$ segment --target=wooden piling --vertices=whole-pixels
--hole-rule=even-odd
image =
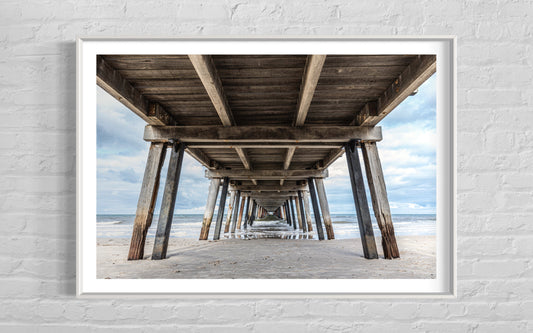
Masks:
[[[298,195],[296,203],[297,203],[297,210],[299,213],[299,217],[300,228],[304,231],[302,232],[307,232],[307,224],[305,220],[306,219],[305,215],[305,211],[303,206],[302,195],[301,191],[297,191]]]
[[[241,191],[237,190],[235,195],[234,210],[231,227],[231,233],[235,233],[237,223],[237,219],[238,215],[242,214],[242,206],[240,210],[239,211],[240,196],[240,192]]]
[[[254,199],[253,204],[250,219],[250,223],[249,221],[250,226],[252,226],[255,220],[257,213],[257,204],[255,200]]]
[[[239,215],[237,223],[237,229],[241,230],[241,226],[243,215],[243,214],[245,211],[244,209],[246,200],[245,197],[242,197],[241,202],[241,206],[240,208]]]
[[[294,231],[295,230],[297,229],[297,221],[295,215],[294,209],[293,198],[291,197],[289,197],[289,200],[288,200],[291,213],[291,219]]]
[[[199,240],[207,240],[211,223],[213,217],[220,184],[221,180],[218,178],[212,178],[210,184],[207,202],[206,206],[200,235]]]
[[[391,213],[387,195],[385,182],[376,142],[366,142],[361,144],[366,173],[371,195],[373,209],[382,237],[382,245],[385,259],[399,258],[400,255],[395,236]]]
[[[219,210],[217,214],[217,218],[213,240],[219,240],[222,226],[223,215],[224,215],[226,201],[229,183],[229,177],[224,177],[220,200],[219,205]]]
[[[244,229],[247,230],[247,227],[249,218],[250,204],[251,197],[249,196],[248,195],[246,202],[246,207],[244,219]]]
[[[361,167],[355,139],[350,141],[351,142],[345,144],[345,151],[351,182],[358,222],[364,254],[364,257],[368,259],[377,259],[378,255],[368,206]]]
[[[235,192],[237,191],[231,191],[230,198],[228,205],[228,210],[225,227],[224,229],[224,233],[228,233],[230,228],[235,202]]]
[[[315,220],[317,233],[319,238],[319,240],[324,240],[324,234],[321,221],[319,208],[318,201],[314,184],[314,179],[309,177],[308,184],[310,192],[310,195],[313,208]]]
[[[138,260],[144,258],[144,249],[147,231],[151,224],[156,201],[159,184],[161,169],[165,159],[166,147],[166,143],[151,143],[149,151],[143,181],[139,197],[130,245],[128,256],[128,260]]]
[[[175,205],[184,153],[185,145],[181,143],[174,143],[171,149],[172,149],[168,167],[165,186],[163,195],[154,245],[151,259],[156,260],[165,259],[167,251],[172,222],[174,213]]]
[[[324,221],[324,225],[326,230],[327,238],[330,240],[335,239],[332,224],[327,197],[324,184],[323,179],[316,178],[315,181],[318,196],[323,219]]]
[[[285,209],[286,211],[287,221],[290,227],[291,225],[292,227],[292,218],[288,201],[285,201]]]
[[[309,232],[313,231],[311,215],[310,211],[309,200],[309,195],[307,191],[303,191],[302,196],[303,194],[303,203],[305,211],[306,220],[307,224],[307,228]]]

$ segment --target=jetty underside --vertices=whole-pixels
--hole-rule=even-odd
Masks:
[[[379,122],[406,98],[416,92],[417,88],[436,71],[436,55],[98,55],[97,60],[97,84],[148,123],[143,138],[151,144],[138,203],[128,259],[143,259],[147,231],[152,222],[162,165],[168,153],[170,157],[152,259],[164,259],[166,254],[184,153],[188,153],[206,168],[206,175],[211,181],[205,213],[199,239],[204,241],[208,238],[217,198],[221,198],[213,238],[219,240],[223,227],[226,234],[252,225],[255,219],[271,214],[285,220],[295,229],[315,233],[320,240],[335,238],[323,179],[328,177],[328,166],[344,154],[346,158],[365,258],[378,259],[364,180],[366,176],[375,217],[381,232],[384,257],[390,259],[399,257],[377,144],[383,138]],[[227,218],[223,221],[225,204],[229,195]],[[357,151],[362,151],[362,162]]]

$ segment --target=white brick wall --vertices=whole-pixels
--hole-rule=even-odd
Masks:
[[[526,0],[429,1],[419,0],[388,1],[308,0],[293,1],[201,0],[179,1],[72,1],[3,0],[0,6],[0,191],[1,232],[0,241],[0,331],[12,332],[52,332],[93,331],[105,329],[129,333],[133,330],[156,332],[193,331],[209,332],[270,331],[273,324],[281,331],[389,332],[393,331],[480,332],[533,332],[533,33],[533,2]],[[80,300],[75,298],[75,37],[79,35],[104,36],[221,35],[301,35],[456,34],[458,40],[458,298],[447,300],[432,299],[368,300],[301,299],[297,300]]]

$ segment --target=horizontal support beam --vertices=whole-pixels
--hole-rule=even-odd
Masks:
[[[252,185],[235,185],[231,186],[232,191],[233,190],[247,191],[268,192],[276,192],[293,191],[304,190],[308,189],[306,185],[256,185],[258,186]]]
[[[224,142],[189,142],[186,146],[202,149],[251,149],[249,148],[274,149],[288,148],[297,149],[309,149],[322,148],[329,149],[342,148],[345,142],[312,142],[308,143],[288,142],[266,142],[262,143],[258,142],[234,142],[230,143]]]
[[[268,199],[272,199],[288,197],[293,197],[297,196],[297,192],[293,191],[289,191],[289,192],[259,192],[240,192],[246,196],[250,196],[255,199],[255,198]]]
[[[195,142],[220,142],[230,144],[242,142],[255,143],[281,142],[292,143],[330,142],[347,142],[353,139],[371,142],[376,141],[382,141],[382,136],[381,127],[336,126],[309,126],[301,127],[279,126],[235,126],[231,127],[213,126],[145,126],[144,140],[154,142],[167,142],[171,140],[176,140],[187,144]]]
[[[306,179],[311,177],[316,178],[328,178],[328,170],[222,170],[218,169],[216,170],[206,170],[205,175],[206,178],[221,178],[228,177],[233,180],[241,180],[254,179],[258,180],[301,179]]]

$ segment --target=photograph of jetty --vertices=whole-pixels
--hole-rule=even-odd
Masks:
[[[97,279],[435,279],[436,273],[436,56],[432,55],[97,55]]]

